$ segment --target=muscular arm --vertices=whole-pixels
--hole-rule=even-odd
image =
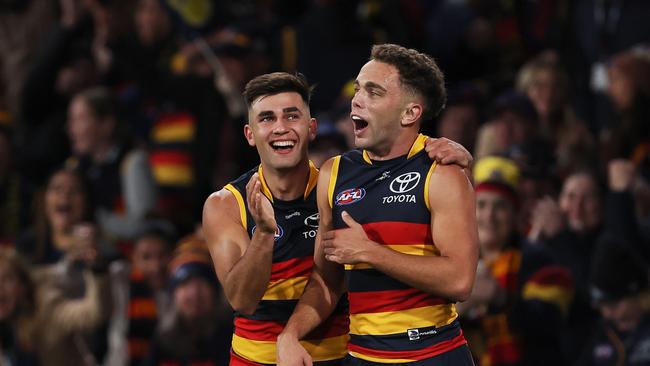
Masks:
[[[204,206],[203,217],[203,226],[217,276],[231,305],[235,310],[245,314],[253,314],[267,287],[271,272],[272,257],[275,232],[261,229],[257,229],[250,240],[239,215],[240,210],[234,195],[225,188],[209,196]]]
[[[310,279],[303,294],[285,328],[278,338],[278,365],[299,364],[293,357],[300,356],[300,352],[293,347],[301,347],[298,342],[330,315],[336,306],[339,299],[344,291],[343,273],[343,266],[325,259],[320,233],[332,229],[332,213],[329,205],[327,192],[331,172],[332,160],[329,160],[321,167],[317,189],[318,205],[320,219],[314,254],[314,268]]]
[[[478,255],[477,232],[475,217],[475,207],[474,192],[467,178],[457,166],[437,166],[432,175],[428,187],[431,212],[431,224],[433,240],[440,256],[418,256],[399,253],[368,239],[362,227],[347,214],[343,214],[343,220],[348,224],[348,228],[328,232],[323,234],[327,258],[342,264],[366,263],[392,277],[421,290],[452,300],[461,301],[467,299],[470,294],[475,275]]]

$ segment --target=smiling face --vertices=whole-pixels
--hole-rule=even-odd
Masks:
[[[480,245],[483,250],[499,250],[506,244],[515,227],[515,210],[511,202],[501,193],[486,191],[482,191],[476,193],[476,214],[479,238]]]
[[[574,174],[566,179],[564,183],[559,202],[562,211],[566,214],[569,226],[573,231],[580,232],[587,232],[597,227],[602,222],[602,211],[601,202],[596,182],[589,175],[583,174]]]
[[[279,170],[294,168],[307,159],[307,153],[308,143],[314,139],[316,134],[316,121],[310,115],[309,109],[299,93],[294,92],[283,92],[278,94],[261,96],[252,102],[249,109],[249,122],[244,129],[245,136],[249,144],[256,147],[262,163],[264,167]]]

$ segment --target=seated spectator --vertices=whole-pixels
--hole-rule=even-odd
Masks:
[[[568,269],[553,264],[550,256],[543,248],[521,247],[522,239],[517,233],[518,192],[519,171],[514,161],[492,156],[477,160],[474,171],[477,205],[476,209],[480,249],[480,256],[473,292],[466,302],[458,304],[458,310],[465,320],[465,329],[473,355],[485,365],[564,365],[562,355],[558,352],[557,333],[562,331],[574,288]]]
[[[92,88],[84,91],[76,95],[71,102],[68,117],[68,132],[74,156],[67,163],[80,171],[89,181],[89,192],[96,205],[96,215],[98,223],[105,234],[118,240],[129,240],[133,238],[147,214],[153,210],[156,202],[156,188],[149,165],[148,157],[145,151],[131,148],[119,138],[119,118],[112,96],[108,90],[103,88]]]
[[[77,173],[68,169],[60,169],[51,175],[42,195],[37,201],[33,226],[20,236],[16,243],[17,249],[31,264],[52,264],[58,261],[72,248],[74,241],[73,229],[75,225],[91,219],[92,211],[88,199],[88,191],[83,178]]]
[[[37,330],[34,325],[35,306],[34,293],[34,286],[27,266],[12,248],[0,248],[0,364],[10,366],[34,366],[39,365],[33,352],[34,346],[32,338],[33,332]]]
[[[153,337],[160,315],[168,312],[171,302],[171,297],[169,293],[169,278],[167,269],[171,255],[171,239],[168,234],[160,225],[148,224],[146,229],[135,239],[130,263],[124,260],[113,262],[110,266],[111,283],[114,307],[109,330],[109,352],[106,365],[138,365],[148,353],[150,341]]]
[[[610,240],[601,242],[595,256],[590,279],[592,299],[597,306],[602,317],[583,352],[578,365],[590,366],[595,365],[615,365],[626,366],[650,364],[650,289],[648,281],[648,263],[640,259],[638,255],[627,246],[619,242]]]

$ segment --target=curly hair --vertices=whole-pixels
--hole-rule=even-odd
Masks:
[[[433,118],[438,115],[445,105],[447,97],[445,86],[444,75],[433,58],[414,49],[410,49],[394,44],[383,44],[373,46],[370,59],[394,66],[398,71],[401,84],[409,90],[424,98],[425,106],[423,114],[423,120],[427,120]]]

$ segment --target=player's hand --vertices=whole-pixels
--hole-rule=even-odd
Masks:
[[[313,362],[311,357],[295,337],[291,337],[285,334],[280,334],[277,339],[276,348],[277,357],[276,361],[278,366],[312,366]]]
[[[257,229],[265,233],[275,233],[277,226],[274,214],[274,210],[269,200],[261,191],[261,182],[258,173],[255,173],[251,178],[246,187],[248,208],[256,225]]]
[[[327,260],[341,264],[350,264],[363,263],[367,253],[377,244],[369,240],[362,226],[358,223],[345,211],[342,211],[342,220],[348,225],[348,228],[333,230],[326,232],[322,235],[321,241],[323,245],[325,257]]]
[[[455,164],[463,168],[468,168],[473,161],[473,157],[461,144],[443,137],[439,138],[427,138],[425,141],[425,150],[431,159],[443,165]]]

